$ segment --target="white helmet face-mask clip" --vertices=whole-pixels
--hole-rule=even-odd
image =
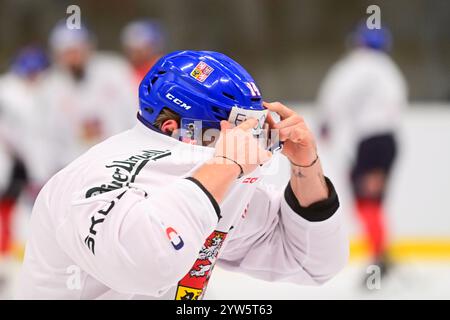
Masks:
[[[235,106],[231,111],[228,120],[232,125],[236,126],[250,118],[254,118],[257,119],[258,123],[252,130],[253,135],[257,138],[260,142],[261,147],[272,152],[282,150],[282,143],[278,139],[278,132],[273,129],[269,131],[269,126],[266,122],[266,120],[269,110],[253,110],[245,109]]]
[[[258,120],[258,123],[256,127],[252,129],[253,135],[258,136],[263,132],[264,128],[264,124],[267,116],[268,110],[254,110],[246,109],[234,106],[231,111],[228,120],[232,125],[236,126],[250,118],[254,118]]]

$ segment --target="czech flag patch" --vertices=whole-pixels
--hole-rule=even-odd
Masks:
[[[204,82],[214,70],[213,68],[204,62],[202,61],[200,61],[190,74],[190,75],[196,79],[201,82]]]

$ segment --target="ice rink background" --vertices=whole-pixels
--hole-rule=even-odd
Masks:
[[[392,256],[398,262],[390,274],[381,280],[381,288],[373,290],[364,289],[362,280],[369,262],[365,259],[364,252],[353,250],[351,260],[347,268],[331,281],[320,287],[306,287],[283,283],[271,283],[254,279],[244,275],[229,272],[216,267],[212,276],[206,297],[210,299],[442,299],[450,299],[450,207],[448,203],[450,196],[450,105],[440,104],[413,104],[405,114],[399,134],[401,151],[392,180],[390,195],[387,202],[391,240],[393,244],[400,244]],[[326,174],[334,181],[341,200],[341,206],[353,245],[360,239],[359,227],[354,218],[345,175],[345,168],[348,164],[348,160],[345,156],[346,145],[324,145],[319,143],[319,149]],[[27,234],[30,203],[23,201],[21,207],[14,220],[17,255],[19,256]],[[14,284],[20,265],[20,260],[0,261],[0,273],[13,280],[4,287],[0,294],[0,298],[7,299],[12,297]],[[288,179],[287,162],[282,160],[279,173],[269,176],[267,181],[283,187]],[[317,127],[314,109],[307,105],[289,104],[295,105],[298,112],[303,115],[314,131]]]

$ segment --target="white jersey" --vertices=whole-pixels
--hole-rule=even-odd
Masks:
[[[360,140],[377,134],[395,131],[398,127],[402,111],[407,103],[407,87],[401,72],[389,56],[383,52],[369,49],[360,48],[353,51],[331,68],[320,89],[318,100],[322,121],[326,121],[333,133],[338,134],[345,132],[348,134],[348,138],[353,139],[355,143]]]
[[[37,82],[31,83],[13,73],[9,73],[0,78],[0,137],[4,152],[14,153],[25,163],[31,182],[43,185],[53,173],[48,166],[48,151],[50,147],[47,143],[45,120],[46,112],[43,106],[39,103],[38,94],[41,87],[41,79],[37,79]]]
[[[138,104],[135,89],[132,85],[132,71],[128,64],[120,58],[113,55],[97,53],[90,58],[85,68],[85,74],[82,80],[76,81],[69,73],[58,66],[53,67],[45,80],[45,84],[41,96],[42,102],[48,110],[47,123],[48,131],[53,147],[53,165],[57,171],[85,152],[92,146],[109,137],[132,127],[134,123]]]
[[[329,279],[346,264],[348,253],[348,244],[337,206],[337,196],[331,184],[334,208],[329,217],[317,222],[309,221],[291,207],[283,190],[275,190],[264,186],[260,168],[236,181],[219,207],[207,190],[197,181],[186,178],[207,159],[212,157],[214,149],[190,145],[153,131],[139,123],[134,128],[112,137],[92,148],[57,174],[44,186],[34,206],[31,221],[31,232],[27,245],[17,298],[46,299],[197,299],[202,297],[216,261],[223,267],[270,281],[287,281],[299,284],[319,284]]]

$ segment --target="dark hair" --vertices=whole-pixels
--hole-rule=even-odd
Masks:
[[[162,126],[164,122],[165,122],[168,120],[175,120],[180,126],[180,117],[178,114],[171,110],[167,108],[163,108],[153,124],[156,127],[160,129],[161,129]]]

